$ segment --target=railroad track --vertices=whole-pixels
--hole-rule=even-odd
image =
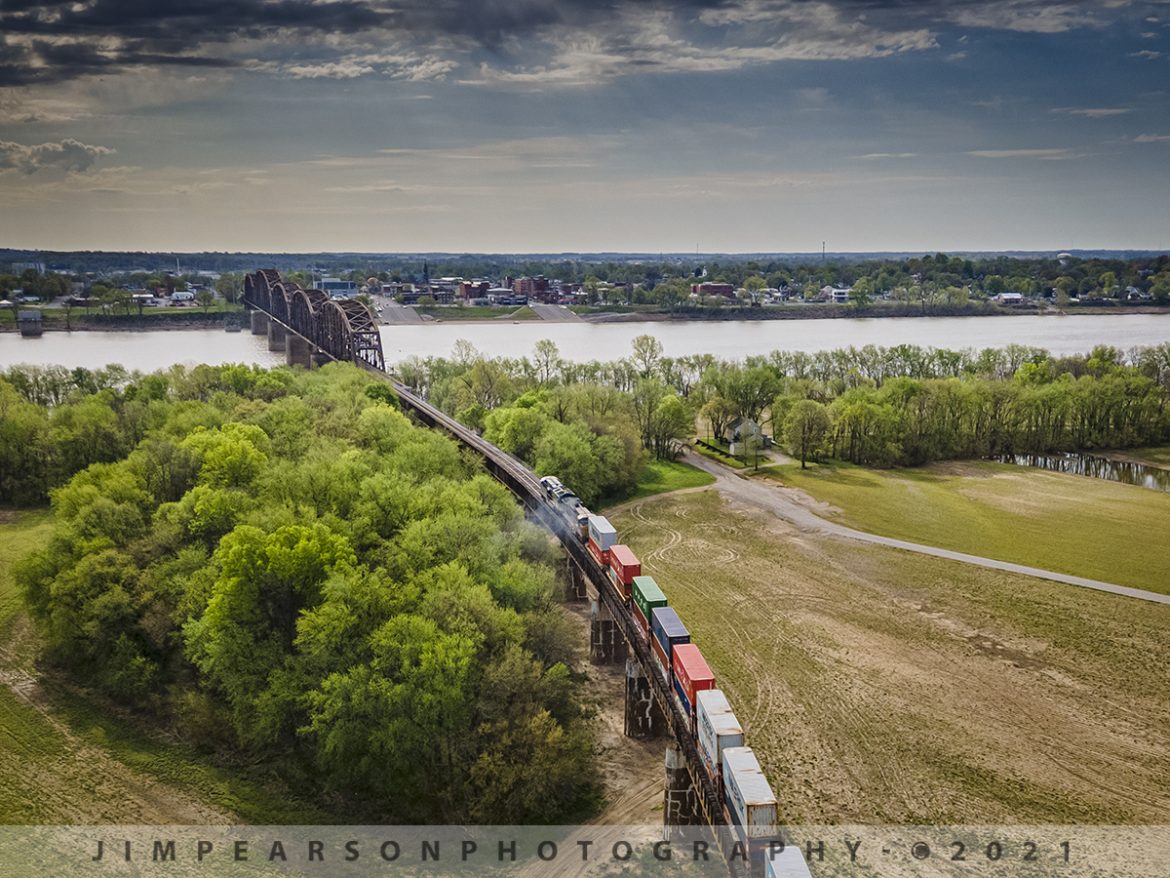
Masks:
[[[629,608],[617,596],[605,573],[560,513],[548,499],[536,475],[519,461],[416,395],[408,387],[383,375],[396,391],[403,406],[413,412],[420,421],[430,427],[444,430],[459,442],[483,457],[490,473],[517,496],[535,520],[552,532],[570,558],[584,573],[619,626],[628,646],[642,666],[670,728],[671,734],[686,757],[692,781],[700,796],[701,807],[706,822],[717,830],[726,826],[722,805],[715,785],[703,770],[695,742],[690,732],[689,719],[670,695],[670,685],[651,658],[649,644],[643,638]]]

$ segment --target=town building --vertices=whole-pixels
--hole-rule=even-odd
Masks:
[[[736,293],[735,286],[729,283],[707,282],[696,283],[691,285],[691,293],[698,296],[711,296],[718,295],[730,298],[734,298]]]

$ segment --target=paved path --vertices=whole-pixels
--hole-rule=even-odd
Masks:
[[[530,307],[535,314],[542,320],[553,322],[581,322],[580,316],[566,307],[555,304],[550,304],[530,303]]]
[[[930,546],[864,532],[824,519],[809,507],[810,498],[802,492],[746,478],[718,463],[687,450],[684,456],[685,461],[715,476],[717,489],[726,495],[771,512],[804,532],[825,534],[847,539],[896,548],[917,553],[992,569],[1026,575],[1158,603],[1170,605],[1170,596],[1153,592]]]
[[[404,306],[397,302],[390,300],[383,304],[382,318],[384,323],[394,325],[418,325],[424,322],[416,309]]]

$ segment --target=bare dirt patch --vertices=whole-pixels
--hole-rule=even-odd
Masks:
[[[791,526],[708,493],[646,501],[617,516],[615,524],[680,612],[729,695],[782,801],[782,819],[793,822],[1160,822],[1170,810],[1170,697],[1156,670],[1170,662],[1170,609],[881,547],[795,532]],[[701,539],[712,562],[699,568],[679,548]]]

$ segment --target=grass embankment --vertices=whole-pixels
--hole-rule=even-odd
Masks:
[[[836,520],[869,532],[1036,567],[1170,594],[1170,573],[1163,530],[1170,519],[1170,494],[1097,479],[987,462],[933,464],[924,468],[881,471],[845,465],[801,470],[798,465],[770,468],[767,475],[842,510]]]
[[[103,312],[97,307],[84,308],[72,307],[67,319],[64,309],[57,306],[49,307],[42,305],[22,305],[18,309],[0,310],[0,323],[16,324],[16,310],[32,310],[41,312],[43,325],[47,328],[62,329],[69,323],[73,326],[117,324],[151,321],[212,319],[228,314],[242,314],[245,310],[241,303],[231,304],[222,299],[218,299],[207,308],[196,304],[176,306],[144,307],[140,314],[136,306],[132,306],[128,314],[123,309],[110,313]]]
[[[677,461],[653,460],[646,464],[641,477],[633,493],[617,502],[622,504],[660,494],[690,488],[703,487],[714,483],[715,477],[689,464]]]
[[[11,575],[14,562],[44,544],[53,529],[48,511],[12,513],[0,511],[0,824],[61,823],[220,823],[238,820],[251,823],[324,823],[336,818],[289,797],[277,784],[253,776],[256,770],[215,764],[192,746],[137,727],[131,717],[118,715],[107,705],[60,684],[51,677],[40,678],[34,664],[38,643]]]
[[[438,320],[460,321],[465,320],[537,320],[542,319],[528,306],[516,307],[511,305],[497,306],[415,306],[418,313],[430,316]]]
[[[1159,467],[1170,467],[1170,446],[1130,449],[1114,452],[1109,452],[1108,456],[1120,459],[1133,461]]]
[[[538,320],[542,319],[530,306],[524,306],[506,315],[502,315],[500,319],[517,320]]]
[[[743,461],[738,458],[731,455],[710,444],[696,444],[692,446],[694,451],[699,454],[710,459],[736,469],[743,469],[746,465]]]
[[[613,515],[614,524],[679,611],[729,697],[778,795],[783,823],[1137,823],[1162,821],[1170,810],[1170,702],[1166,696],[1165,669],[1170,662],[1170,607],[884,548],[798,533],[772,516],[726,504],[715,491],[646,500]]]

